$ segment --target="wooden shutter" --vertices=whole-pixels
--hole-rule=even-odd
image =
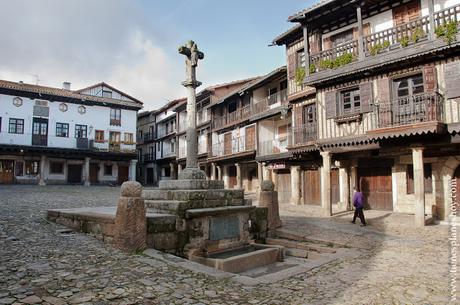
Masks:
[[[278,138],[279,140],[283,140],[287,138],[287,135],[288,125],[283,125],[278,127]]]
[[[327,37],[323,39],[323,50],[327,50],[332,48],[332,41],[331,37]]]
[[[315,54],[320,52],[320,41],[321,37],[319,33],[316,33],[311,36],[310,37],[310,54]]]
[[[436,70],[435,66],[433,64],[424,66],[423,75],[424,79],[425,91],[427,92],[431,92],[436,91],[437,87],[437,83]]]
[[[379,103],[385,102],[389,102],[391,99],[390,84],[390,80],[386,77],[378,80],[377,79],[377,84],[378,92],[377,96]]]
[[[325,93],[325,100],[326,118],[328,119],[333,118],[337,116],[337,91],[330,91]]]
[[[302,126],[303,124],[303,119],[302,106],[300,105],[296,105],[298,106],[294,108],[295,112],[294,111],[295,117],[295,126],[298,127]]]
[[[370,104],[371,104],[373,100],[372,87],[372,82],[366,82],[368,83],[364,83],[360,84],[360,95],[361,111],[364,112],[370,112],[371,108]]]
[[[397,26],[406,23],[415,19],[419,18],[421,14],[421,1],[419,0],[415,0],[413,1],[408,3],[394,8],[393,11],[393,15],[394,25]]]
[[[296,62],[296,58],[297,54],[295,53],[291,53],[293,54],[289,54],[288,59],[288,74],[290,79],[294,78],[295,76]]]

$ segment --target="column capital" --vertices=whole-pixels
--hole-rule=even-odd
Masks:
[[[421,151],[425,150],[425,147],[423,146],[414,146],[416,145],[410,147],[412,151]]]
[[[325,157],[329,157],[331,156],[331,152],[329,151],[320,151],[320,155],[324,158]]]

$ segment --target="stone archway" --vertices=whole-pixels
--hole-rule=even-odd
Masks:
[[[456,174],[460,174],[460,156],[450,156],[446,161],[440,172],[441,176],[442,186],[442,202],[438,205],[437,201],[437,206],[439,210],[438,215],[441,219],[445,220],[449,217],[451,208],[452,200],[452,180]],[[460,179],[458,181],[457,183],[460,183]]]

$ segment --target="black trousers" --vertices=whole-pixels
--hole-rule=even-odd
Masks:
[[[365,219],[364,217],[363,208],[355,208],[353,219],[353,222],[355,222],[357,217],[359,217],[360,220],[363,225],[366,225]]]

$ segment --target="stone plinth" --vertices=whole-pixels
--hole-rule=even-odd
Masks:
[[[261,185],[261,190],[259,194],[259,207],[267,207],[267,213],[268,229],[271,231],[281,226],[281,221],[279,215],[278,193],[274,190],[274,186],[273,182],[269,181],[263,181]]]
[[[142,187],[139,182],[130,181],[123,183],[121,190],[121,196],[119,200],[115,219],[114,244],[116,247],[124,251],[131,252],[142,250],[146,248],[147,235],[146,212],[143,198],[141,197],[142,191]]]

